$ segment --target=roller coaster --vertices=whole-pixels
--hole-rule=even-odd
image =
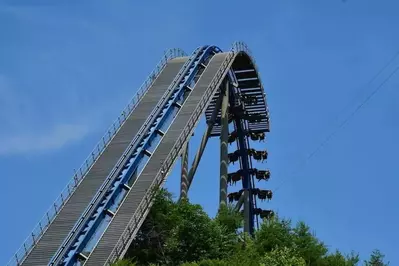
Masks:
[[[271,174],[267,169],[255,169],[254,161],[266,161],[268,156],[267,150],[255,150],[249,146],[253,141],[265,141],[265,134],[269,132],[269,114],[264,90],[254,61],[246,45],[237,41],[228,52],[224,52],[216,46],[200,46],[189,56],[179,49],[168,50],[134,97],[112,125],[57,199],[7,265],[35,266],[54,265],[73,266],[84,265],[91,266],[108,265],[123,257],[144,221],[152,205],[157,188],[162,186],[178,159],[182,162],[180,198],[187,198],[187,194],[209,138],[220,137],[220,187],[219,206],[225,205],[229,202],[236,202],[236,210],[244,214],[244,231],[252,235],[260,217],[267,218],[273,215],[273,211],[258,209],[257,200],[270,200],[273,192],[255,187],[255,180],[268,180]],[[206,128],[190,169],[188,167],[188,149],[190,139],[203,114],[206,120]],[[227,193],[229,184],[242,183],[242,189],[236,192]],[[236,150],[229,153],[229,147],[236,142]],[[228,173],[235,163],[235,171]]]

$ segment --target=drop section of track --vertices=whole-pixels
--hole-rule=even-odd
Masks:
[[[109,174],[120,160],[121,156],[129,146],[132,140],[137,134],[144,123],[153,110],[168,87],[173,81],[179,71],[187,60],[186,56],[180,58],[169,60],[159,74],[155,76],[144,96],[139,101],[133,111],[127,114],[127,116],[121,123],[120,127],[107,145],[89,169],[82,180],[78,180],[74,189],[69,198],[64,198],[63,206],[54,206],[57,212],[55,218],[47,217],[49,225],[43,228],[40,238],[35,238],[34,246],[30,250],[26,248],[26,256],[18,260],[16,265],[41,266],[47,265],[55,254],[76,224],[91,202],[103,185]]]
[[[90,255],[85,265],[90,266],[104,265],[110,261],[113,261],[114,252],[121,256],[139,227],[145,217],[143,213],[148,212],[150,206],[140,208],[143,201],[149,201],[153,191],[154,183],[158,181],[159,175],[165,177],[170,169],[181,150],[182,143],[179,136],[184,135],[185,137],[191,134],[199,119],[219,84],[219,79],[223,78],[230,64],[229,60],[224,60],[227,58],[232,59],[233,55],[224,53],[220,53],[212,57],[207,65],[203,73],[179,111],[176,117],[147,164],[132,188],[128,193],[122,205],[99,242]],[[123,247],[119,246],[120,239],[124,242]],[[135,224],[134,228],[130,227],[130,224]],[[110,251],[110,247],[116,247]]]
[[[85,223],[80,225],[79,233],[72,232],[75,237],[67,239],[69,245],[62,248],[49,265],[64,265],[68,266],[77,265],[86,260],[106,229],[118,210],[118,208],[133,185],[143,168],[151,157],[154,150],[162,139],[176,114],[184,102],[187,96],[192,91],[192,86],[204,71],[206,64],[212,56],[220,51],[217,47],[211,46],[205,46],[196,50],[191,58],[188,69],[180,79],[178,84],[169,93],[169,97],[165,97],[168,101],[162,106],[159,104],[150,117],[151,119],[147,124],[146,129],[139,133],[134,141],[136,144],[131,149],[130,155],[126,157],[125,164],[120,168],[101,199],[97,199],[97,203],[90,216],[86,215]]]
[[[87,241],[86,235],[87,237],[92,238],[93,229],[97,227],[97,223],[102,221],[102,214],[104,203],[104,198],[109,198],[110,192],[116,189],[115,182],[120,175],[120,171],[130,160],[138,141],[142,141],[145,133],[157,117],[162,109],[168,101],[173,91],[179,84],[190,67],[194,59],[198,56],[202,49],[202,46],[195,51],[189,59],[185,58],[177,58],[167,64],[172,64],[176,61],[181,61],[185,64],[180,67],[180,71],[173,75],[170,83],[163,83],[163,87],[168,89],[160,89],[156,95],[147,95],[152,101],[156,100],[157,104],[147,106],[152,109],[150,109],[147,114],[140,112],[136,114],[136,117],[142,117],[142,122],[138,125],[139,127],[129,141],[130,143],[120,157],[118,161],[108,175],[101,187],[79,219],[61,246],[55,254],[50,262],[49,265],[58,265],[63,258],[73,254],[69,254],[66,252],[72,250],[82,244],[81,242]],[[126,171],[122,174],[128,174]],[[71,249],[71,244],[73,245]]]

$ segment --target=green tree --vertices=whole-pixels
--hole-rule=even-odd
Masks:
[[[178,202],[173,202],[171,194],[162,189],[157,195],[152,208],[146,220],[139,231],[137,236],[128,251],[127,257],[133,257],[138,265],[148,265],[148,263],[155,263],[163,265],[177,265],[184,262],[200,261],[207,259],[224,258],[228,256],[232,251],[237,242],[237,237],[235,231],[231,232],[232,227],[225,225],[221,220],[226,221],[233,220],[228,217],[229,212],[227,211],[217,219],[211,219],[204,211],[200,205],[191,204],[188,200],[182,200]]]
[[[295,249],[301,257],[305,259],[307,265],[312,266],[310,265],[315,265],[315,266],[319,265],[323,257],[327,254],[328,250],[326,246],[322,242],[317,239],[315,235],[310,232],[310,228],[303,222],[299,222],[293,230],[292,229],[293,235],[292,240]]]
[[[265,254],[264,256],[260,261],[260,265],[265,266],[305,266],[306,264],[305,260],[301,257],[297,255],[296,251],[293,250],[286,247],[282,247],[274,250]]]
[[[166,244],[168,254],[174,263],[189,261],[195,261],[204,259],[219,258],[222,246],[225,239],[223,230],[216,222],[211,220],[207,214],[202,210],[201,206],[190,204],[187,200],[182,200],[177,205],[176,211],[180,215],[180,219],[175,220],[176,223]]]
[[[319,263],[320,266],[354,266],[358,265],[359,259],[359,255],[352,252],[350,255],[344,255],[340,252],[337,250],[335,253],[329,254],[321,259]]]
[[[243,266],[241,265],[250,266],[259,266],[261,257],[255,248],[253,240],[249,237],[243,237],[241,238],[246,240],[236,244],[234,248],[234,252],[229,256],[222,259],[211,259],[203,260],[196,262],[188,262],[181,265],[186,266]]]
[[[243,226],[243,218],[242,214],[234,209],[234,205],[222,205],[219,210],[215,219],[220,225],[225,227],[228,232],[233,233],[237,233],[237,230]]]
[[[136,264],[130,259],[122,259],[124,260],[120,260],[113,264],[111,265],[114,266],[135,266]]]
[[[328,254],[328,249],[310,230],[309,226],[302,222],[297,223],[296,227],[292,227],[290,220],[280,218],[278,216],[268,221],[264,221],[260,228],[256,233],[255,241],[257,249],[260,254],[264,254],[272,251],[276,249],[288,248],[290,251],[295,250],[298,256],[304,259],[307,265],[326,266],[350,266],[357,265],[359,258],[356,254],[345,256],[338,252],[332,254]]]
[[[170,231],[173,229],[175,221],[179,217],[175,215],[175,204],[172,199],[172,195],[167,191],[162,189],[157,192],[152,208],[145,221],[138,232],[127,253],[126,257],[133,258],[137,261],[138,265],[146,265],[150,263],[159,263],[164,262],[165,256],[165,243],[170,237]]]
[[[221,207],[215,219],[211,219],[205,212],[200,205],[192,204],[186,200],[174,202],[171,194],[164,190],[159,190],[150,212],[129,249],[127,254],[127,258],[132,258],[134,262],[127,260],[119,261],[117,266],[163,265],[206,266],[257,266],[261,265],[324,266],[356,266],[359,262],[359,256],[353,252],[347,256],[338,251],[331,253],[323,242],[319,240],[306,223],[300,222],[293,227],[290,220],[281,219],[277,216],[269,220],[264,220],[253,238],[241,232],[243,217],[230,206]],[[365,262],[365,266],[386,266],[383,254],[376,249],[372,254],[369,260]]]
[[[292,231],[291,226],[291,221],[283,219],[281,220],[276,216],[270,220],[267,220],[262,223],[260,228],[255,234],[255,245],[259,253],[262,254],[269,252],[277,248],[287,247],[292,248],[294,247]]]
[[[228,258],[230,265],[235,266],[247,265],[250,266],[258,266],[260,262],[261,256],[262,258],[262,253],[258,252],[256,240],[255,242],[250,236],[245,233],[242,233],[238,235],[239,243],[235,246],[233,254]]]
[[[204,261],[196,262],[190,262],[181,264],[181,266],[230,266],[228,261],[222,260],[202,260]]]
[[[377,249],[378,250],[374,250],[371,255],[369,260],[367,261],[365,261],[365,266],[388,266],[389,264],[389,262],[387,263],[384,262],[385,255],[383,254]]]

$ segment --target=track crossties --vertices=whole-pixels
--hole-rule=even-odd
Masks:
[[[237,54],[237,56],[231,68],[236,77],[236,84],[232,84],[237,88],[239,95],[243,100],[245,104],[245,110],[250,117],[260,117],[256,120],[248,121],[249,129],[253,132],[270,132],[269,121],[269,117],[264,90],[257,73],[256,68],[248,54],[244,53]],[[215,107],[216,100],[217,100],[221,91],[217,91],[205,113],[206,119],[208,122],[211,117],[211,115]],[[221,129],[220,120],[221,114],[219,110],[217,121],[213,128],[211,136],[220,136]]]
[[[264,141],[265,133],[269,132],[269,117],[265,94],[255,65],[245,45],[237,42],[230,51],[223,52],[216,46],[199,46],[189,57],[182,54],[171,57],[165,56],[162,64],[149,76],[147,86],[137,104],[118,125],[108,143],[104,142],[104,149],[98,151],[99,157],[93,158],[93,164],[88,164],[88,173],[83,171],[82,178],[75,184],[67,198],[63,199],[61,206],[56,207],[56,215],[48,218],[45,225],[39,224],[40,231],[33,234],[17,253],[8,265],[39,266],[77,266],[82,265],[93,266],[108,265],[118,259],[123,257],[146,217],[152,205],[155,189],[163,185],[175,163],[186,147],[202,116],[205,115],[208,126],[201,145],[204,150],[209,136],[220,136],[223,126],[224,144],[237,142],[237,151],[229,154],[227,148],[223,148],[224,164],[223,176],[226,187],[221,202],[240,200],[244,194],[244,210],[246,217],[246,230],[253,230],[255,216],[267,217],[268,213],[256,207],[256,199],[271,199],[271,191],[255,188],[253,179],[268,180],[271,173],[267,170],[258,170],[252,166],[252,159],[263,161],[267,159],[267,151],[250,149],[249,141]],[[227,195],[227,183],[233,183],[243,180],[243,189]],[[241,169],[228,174],[228,163],[239,161]],[[234,130],[229,130],[228,123],[234,124]],[[187,172],[191,179],[196,171]],[[223,125],[221,119],[220,107],[223,111]]]

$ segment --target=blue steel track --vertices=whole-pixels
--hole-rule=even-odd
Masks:
[[[107,220],[107,210],[112,212],[116,211],[117,207],[123,199],[126,193],[125,189],[129,183],[134,182],[132,179],[134,173],[140,174],[138,167],[143,161],[146,155],[150,156],[148,150],[151,146],[155,146],[155,139],[159,142],[162,137],[161,129],[167,125],[167,121],[173,116],[173,111],[184,103],[183,95],[186,89],[189,88],[195,76],[199,70],[198,65],[204,63],[205,60],[209,60],[209,57],[221,51],[220,49],[214,46],[204,46],[197,49],[183,67],[180,80],[176,82],[176,86],[172,86],[165,94],[172,92],[163,108],[156,109],[150,116],[151,120],[148,124],[147,131],[137,139],[133,140],[130,151],[126,151],[125,154],[130,154],[126,164],[120,169],[116,178],[112,179],[108,190],[99,201],[96,197],[90,205],[94,205],[94,200],[98,202],[93,209],[92,214],[89,219],[81,228],[80,232],[75,233],[76,229],[80,224],[77,224],[71,233],[76,235],[72,241],[68,241],[72,244],[68,247],[64,243],[62,248],[67,250],[66,255],[60,265],[70,266],[75,265],[77,258],[73,254],[82,252],[87,245],[89,241],[95,243],[98,239],[92,237],[95,236],[100,237],[98,230],[104,230],[106,225],[103,221]],[[59,251],[49,265],[53,265],[61,251]],[[164,96],[161,100],[158,106],[162,106],[162,100],[168,96]],[[82,215],[81,220],[83,220],[85,215]],[[91,252],[89,248],[86,252]]]
[[[236,43],[231,51],[223,53],[217,46],[201,46],[194,51],[191,56],[181,59],[183,63],[175,63],[176,67],[181,66],[171,82],[164,90],[156,104],[150,97],[151,90],[143,97],[143,101],[148,98],[155,106],[149,114],[135,134],[128,142],[128,136],[123,135],[123,130],[118,133],[126,147],[91,199],[85,204],[83,199],[75,201],[81,205],[87,204],[74,223],[62,217],[62,213],[68,211],[68,204],[73,204],[73,192],[70,199],[65,199],[65,210],[60,208],[57,215],[39,235],[32,235],[34,240],[30,247],[24,246],[25,252],[17,253],[8,265],[33,265],[42,266],[44,261],[49,265],[63,265],[67,266],[82,265],[105,265],[123,255],[149,210],[139,208],[143,201],[137,202],[137,207],[131,207],[134,213],[125,213],[121,206],[125,206],[133,197],[142,198],[147,198],[153,185],[159,176],[165,179],[177,157],[178,151],[162,151],[166,143],[173,140],[174,146],[183,138],[189,139],[188,131],[193,131],[198,122],[199,115],[206,110],[223,80],[227,79],[231,84],[239,84],[234,73],[234,68],[251,68],[256,74],[256,67],[252,61],[246,46],[241,43]],[[241,151],[240,161],[243,171],[243,188],[249,191],[253,188],[249,172],[251,165],[249,156],[245,152],[248,147],[244,132],[250,129],[251,125],[247,125],[240,119],[236,118],[233,123],[238,133],[238,145]],[[127,228],[122,233],[130,232],[127,240],[123,235],[107,240],[107,231],[112,230],[114,223],[120,223]],[[261,107],[265,115],[262,126],[265,133],[269,131],[268,111],[259,77],[259,89],[262,93],[259,99],[263,100]],[[151,168],[153,172],[151,184],[145,189],[141,189],[141,184],[145,179],[142,175],[147,173]],[[255,206],[254,198],[250,196],[249,211],[252,233],[254,226],[254,215],[253,210]],[[71,229],[64,235],[57,235],[57,222],[66,228],[71,223]],[[161,159],[159,167],[153,167],[154,154],[165,154],[165,161]],[[103,242],[114,243],[109,248],[109,254],[100,254],[101,247]],[[46,234],[51,233],[63,241],[57,242],[50,237],[46,238]],[[157,79],[161,84],[162,72],[155,77],[154,87],[157,83]],[[137,112],[141,111],[140,106],[144,111],[145,102],[139,103]],[[231,89],[231,105],[235,100],[235,93]],[[112,156],[111,152],[102,151],[103,157]],[[129,126],[129,117],[124,124],[120,124],[121,128]],[[172,68],[172,64],[166,64],[164,72]],[[182,132],[173,132],[176,127],[181,127]],[[92,172],[96,163],[100,163],[101,159],[93,162]],[[110,145],[118,139],[118,134],[116,138],[110,140]],[[137,221],[138,212],[144,212]],[[134,230],[130,228],[132,224],[136,225]],[[151,200],[145,204],[151,206]],[[82,185],[76,183],[77,189]],[[133,110],[132,120],[135,114]]]

